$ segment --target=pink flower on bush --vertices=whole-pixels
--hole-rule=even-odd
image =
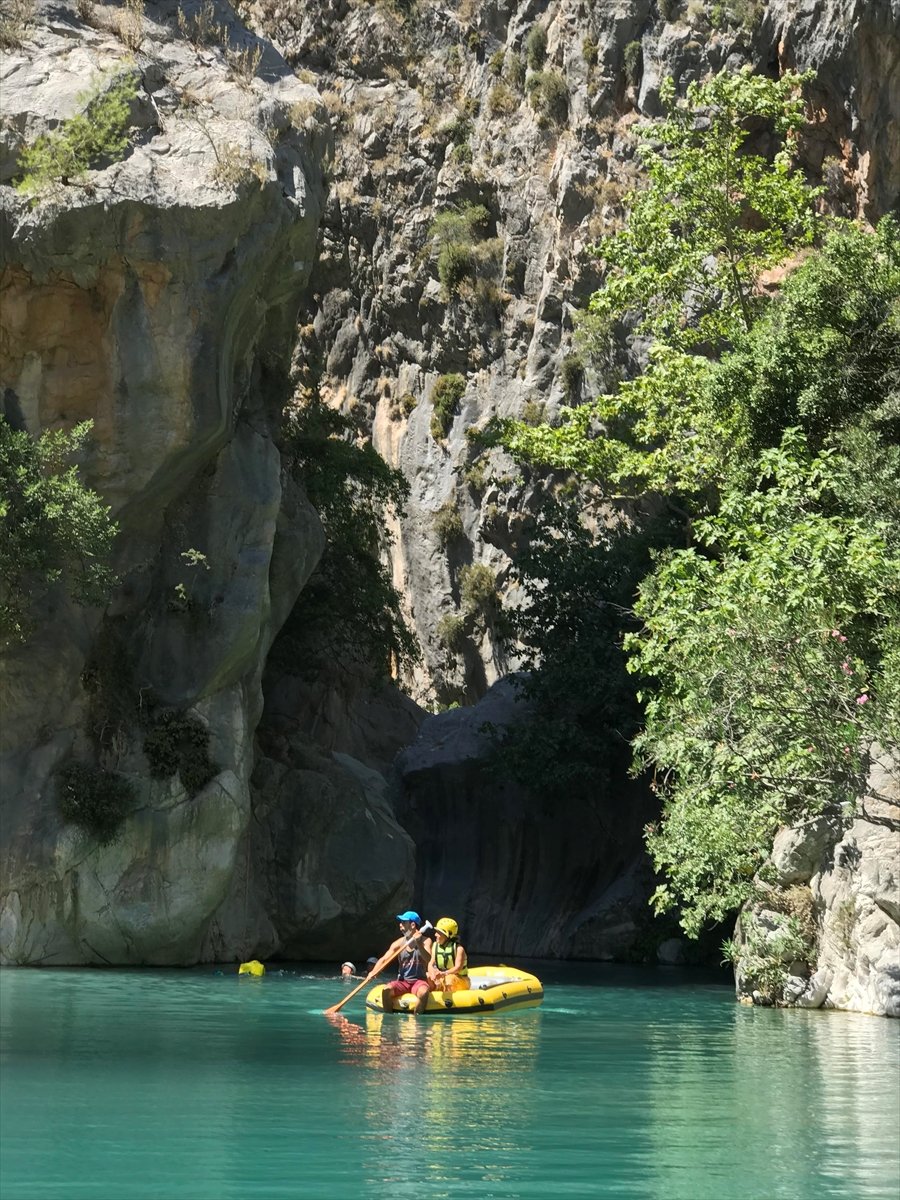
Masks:
[[[849,675],[852,673],[852,669],[848,661],[844,660],[841,664],[841,669],[844,674]]]
[[[856,705],[862,705],[868,702],[869,698],[868,694],[862,694],[856,698]]]

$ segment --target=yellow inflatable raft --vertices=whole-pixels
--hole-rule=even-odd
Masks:
[[[446,1015],[457,1015],[529,1008],[540,1005],[544,996],[542,984],[536,976],[506,965],[469,967],[470,988],[453,992],[430,992],[424,1010],[425,1014]],[[366,997],[366,1006],[377,1012],[383,1012],[382,993],[385,983],[379,983],[369,991]],[[397,1011],[407,1011],[415,1004],[415,999],[410,993],[399,998]]]

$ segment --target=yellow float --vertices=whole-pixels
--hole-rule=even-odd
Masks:
[[[541,1004],[544,996],[542,984],[537,977],[524,971],[504,965],[469,967],[470,988],[451,992],[433,991],[429,994],[424,1010],[424,1015],[461,1015],[531,1008]],[[381,993],[386,983],[378,983],[366,995],[366,1007],[377,1012],[384,1012]],[[408,1012],[415,1005],[415,997],[409,993],[400,997],[395,1011]]]

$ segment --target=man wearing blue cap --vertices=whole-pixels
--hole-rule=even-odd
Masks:
[[[417,912],[409,910],[397,916],[402,935],[392,943],[383,957],[387,957],[399,950],[397,979],[386,985],[382,992],[382,1005],[385,1012],[394,1011],[395,1000],[404,994],[411,993],[416,997],[416,1003],[412,1011],[417,1014],[424,1008],[430,989],[427,979],[427,969],[432,947],[432,937],[427,935],[431,928],[423,929],[423,920]]]

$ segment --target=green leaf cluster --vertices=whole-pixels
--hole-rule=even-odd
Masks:
[[[18,189],[29,195],[45,191],[49,186],[82,182],[88,170],[105,161],[114,161],[121,157],[128,145],[128,127],[131,105],[137,93],[135,74],[128,72],[111,79],[103,78],[77,98],[84,110],[61,123],[57,130],[42,136],[22,151],[20,158],[21,175],[16,184]]]
[[[134,794],[132,785],[126,777],[116,772],[103,770],[81,762],[74,762],[59,774],[59,808],[63,819],[79,826],[102,846],[114,841],[132,803]]]
[[[464,376],[458,373],[440,375],[435,384],[431,395],[433,409],[431,425],[432,436],[437,440],[446,437],[452,423],[453,416],[466,390],[466,381]]]
[[[670,885],[656,897],[661,910],[679,902],[686,930],[695,934],[705,921],[722,919],[752,893],[752,877],[765,860],[777,828],[814,813],[849,811],[863,790],[875,744],[898,744],[899,734],[895,664],[900,642],[900,550],[887,522],[848,514],[839,500],[845,483],[841,464],[831,452],[811,457],[799,432],[787,432],[780,447],[760,455],[760,474],[752,492],[737,483],[724,490],[718,514],[694,524],[695,545],[669,553],[643,583],[636,611],[643,627],[626,639],[630,670],[653,682],[645,693],[645,726],[635,743],[641,765],[656,768],[656,786],[664,805],[664,821],[647,839],[656,865],[666,873]]]
[[[501,247],[495,239],[487,239],[491,214],[484,205],[470,203],[441,212],[433,222],[429,232],[437,257],[438,276],[448,296],[454,296],[465,281],[473,282],[480,273],[496,270]]]
[[[672,80],[665,81],[659,93],[667,115],[640,131],[640,159],[649,183],[625,197],[630,213],[627,228],[610,235],[595,248],[609,271],[604,287],[590,300],[592,313],[611,322],[629,311],[641,313],[640,328],[677,348],[727,344],[749,327],[760,302],[753,289],[762,271],[781,262],[792,247],[811,244],[815,233],[814,195],[792,160],[792,137],[803,123],[804,111],[799,89],[804,77],[789,72],[776,82],[745,69],[736,74],[723,72],[702,83],[691,83],[683,100],[676,99]],[[747,145],[752,126],[767,122],[784,144],[771,160],[751,152]]]
[[[84,485],[75,466],[66,464],[82,450],[92,425],[84,421],[70,431],[48,430],[36,440],[0,416],[0,643],[22,642],[31,630],[33,605],[60,582],[78,604],[106,604],[115,579],[110,564],[116,527],[99,496]]]

